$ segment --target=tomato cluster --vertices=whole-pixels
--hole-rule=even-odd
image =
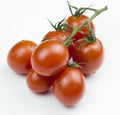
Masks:
[[[72,15],[65,20],[65,23],[63,20],[58,23],[55,25],[51,24],[55,29],[55,31],[49,31],[49,32],[45,34],[41,43],[37,45],[35,42],[27,40],[23,40],[15,44],[10,50],[8,54],[7,60],[9,65],[16,73],[20,74],[24,74],[28,77],[26,77],[26,82],[28,86],[33,92],[38,93],[43,93],[47,91],[52,87],[52,89],[53,93],[58,100],[63,104],[67,106],[74,106],[83,96],[85,89],[85,77],[86,75],[90,75],[96,72],[100,67],[103,61],[104,53],[102,42],[100,42],[100,40],[95,37],[95,27],[92,21],[93,17],[97,16],[99,14],[105,10],[106,10],[106,7],[102,9],[98,10],[97,10],[90,8],[80,8],[78,9],[74,7],[72,6],[68,3],[70,10]],[[95,12],[91,18],[88,17],[82,14],[87,10],[94,10]],[[76,11],[73,15],[72,8],[75,8]]]

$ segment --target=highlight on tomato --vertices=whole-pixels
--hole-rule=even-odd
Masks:
[[[59,75],[56,79],[53,84],[53,92],[55,96],[63,105],[68,106],[73,106],[77,104],[82,98],[84,94],[85,88],[85,82],[83,73],[77,68],[73,67],[67,67],[63,72],[59,73]]]
[[[36,48],[36,49],[32,54],[31,59],[31,63],[33,70],[37,72],[39,74],[45,76],[53,76],[63,70],[66,66],[69,60],[69,52],[65,45],[60,42],[61,41],[55,40],[47,40],[43,42]]]
[[[35,42],[28,40],[23,40],[21,41],[20,41],[13,46],[8,53],[7,60],[8,64],[12,70],[19,74],[27,74],[28,72],[31,68],[31,55],[32,53],[35,49],[37,45]]]

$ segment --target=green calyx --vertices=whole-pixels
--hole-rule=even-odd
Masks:
[[[95,11],[97,10],[89,7],[82,7],[78,8],[74,6],[72,6],[67,0],[68,5],[71,15],[75,17],[79,17],[87,10]],[[75,10],[74,12],[73,14],[73,10]]]
[[[86,25],[88,26],[89,33],[90,35],[83,34],[87,37],[83,38],[83,41],[84,40],[86,41],[82,44],[85,44],[92,43],[96,41],[96,37],[95,34],[90,27],[90,24]],[[81,40],[82,40],[82,39],[81,39]]]
[[[79,68],[80,67],[78,63],[77,65],[77,62],[68,62],[67,66],[70,67],[78,67]]]
[[[69,67],[73,67],[81,69],[83,69],[82,65],[86,65],[86,63],[80,62],[82,63],[73,62],[75,61],[71,62],[69,61],[67,65]]]
[[[65,18],[55,24],[53,24],[48,18],[48,20],[52,27],[56,30],[64,30],[64,24]]]

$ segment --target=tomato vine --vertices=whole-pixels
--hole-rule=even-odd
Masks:
[[[81,28],[86,25],[90,23],[93,19],[106,10],[107,10],[107,6],[106,6],[104,7],[103,8],[94,10],[95,11],[94,14],[83,23],[79,26],[74,28],[73,29],[73,30],[69,37],[63,41],[63,44],[67,47],[69,47],[70,43],[71,45],[72,39],[78,31],[80,31]]]

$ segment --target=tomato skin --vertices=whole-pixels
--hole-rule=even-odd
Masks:
[[[53,91],[55,96],[60,102],[66,106],[73,106],[79,102],[82,98],[85,90],[85,83],[84,76],[81,71],[77,68],[66,68],[61,74],[58,78],[57,77],[53,84]]]
[[[38,74],[32,69],[28,72],[26,80],[27,83],[27,87],[28,85],[29,89],[36,93],[43,93],[49,90],[53,82],[53,79],[52,79],[48,77],[42,76]]]
[[[68,36],[69,38],[69,34],[67,32],[59,30],[55,31],[51,31],[46,34],[43,39],[43,40],[46,39],[52,39],[57,40],[61,42],[63,42]]]
[[[27,74],[30,69],[31,69],[31,62],[30,60],[32,52],[34,51],[37,45],[37,44],[31,41],[27,40],[23,40],[19,42],[14,45],[10,50],[8,54],[7,59],[8,64],[16,73],[21,74]]]
[[[68,17],[67,21],[68,25],[72,26],[73,27],[77,27],[81,25],[83,23],[88,19],[88,17],[84,15],[82,15],[79,17],[72,16]],[[79,32],[77,32],[73,39],[74,41],[78,41],[77,40],[82,38],[86,36],[84,35],[80,32],[81,31],[85,33],[85,34],[89,35],[89,31],[87,26],[85,26],[82,28],[81,29]],[[95,27],[93,23],[94,22],[90,22],[90,28],[91,28],[94,33],[95,31]],[[72,31],[72,30],[71,29],[71,31]]]
[[[31,57],[31,61],[32,67],[34,70],[35,71],[39,74],[45,76],[53,76],[60,72],[61,71],[65,68],[68,62],[69,58],[69,53],[67,48],[60,42],[56,40],[48,40],[43,42],[36,48],[36,49],[33,53]]]
[[[84,42],[76,42],[74,46],[72,46],[71,52],[72,58],[73,56],[73,61],[76,61],[77,63],[81,63],[80,66],[82,66],[81,72],[82,70],[83,74],[88,75],[95,73],[100,67],[102,65],[104,57],[104,49],[102,44],[100,40],[98,39],[96,39],[96,41],[92,43],[84,44],[86,45],[80,45]]]

